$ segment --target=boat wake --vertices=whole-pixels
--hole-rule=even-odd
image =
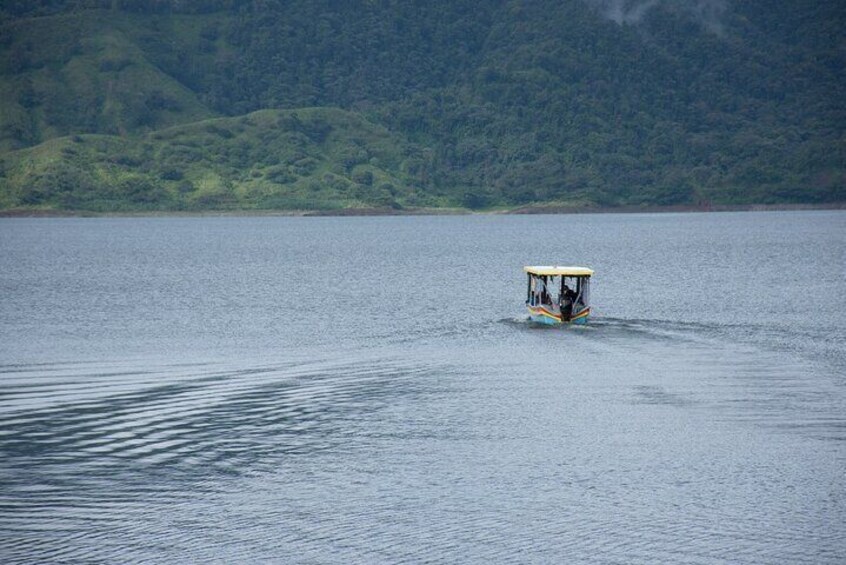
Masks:
[[[149,508],[159,506],[172,508],[227,486],[231,477],[258,478],[327,456],[337,456],[368,443],[389,407],[447,393],[432,375],[442,375],[450,369],[407,360],[358,354],[354,359],[335,358],[236,366],[225,362],[151,365],[134,361],[0,365],[0,533],[5,562],[56,562],[68,551],[68,536],[75,538],[75,561],[100,560],[83,552],[109,550],[77,529],[80,521],[90,524],[86,531],[108,530],[111,523],[143,530]]]
[[[436,369],[400,361],[374,358],[348,362],[337,360],[273,364],[248,367],[229,367],[219,364],[168,365],[140,370],[128,363],[69,364],[0,366],[0,450],[5,455],[0,466],[7,476],[61,463],[95,467],[174,464],[191,467],[214,468],[229,473],[296,453],[318,451],[344,439],[339,422],[350,411],[358,412],[364,403],[376,411],[388,395],[425,394],[427,375]]]

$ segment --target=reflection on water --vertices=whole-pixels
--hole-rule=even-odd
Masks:
[[[4,562],[391,562],[450,561],[633,563],[675,562],[840,563],[846,559],[846,432],[844,279],[830,274],[833,257],[844,257],[844,214],[484,218],[241,218],[0,221],[0,317],[0,559]],[[576,242],[573,261],[596,266],[595,317],[588,326],[541,327],[528,322],[522,306],[522,263],[556,262],[562,242]],[[816,314],[807,320],[769,283],[801,249],[815,275],[789,274],[808,294],[802,305]],[[660,296],[633,300],[631,289],[649,287],[647,272],[661,274]],[[753,269],[756,276],[725,281],[726,265]],[[783,238],[789,243],[760,265],[755,257]],[[715,304],[711,287],[717,283],[734,311]],[[539,242],[532,234],[539,227],[562,238]]]

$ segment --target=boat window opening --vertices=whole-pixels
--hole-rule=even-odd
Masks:
[[[537,306],[539,302],[540,282],[539,278],[535,277],[533,279],[533,304]]]
[[[576,286],[574,302],[577,306],[583,304],[583,278],[579,277],[576,280]]]
[[[530,292],[530,301],[531,305],[535,306],[539,304],[540,281],[538,277],[531,275],[531,279],[530,283],[531,287]]]
[[[528,303],[533,306],[545,306],[548,310],[555,311],[557,308],[558,301],[552,299],[560,294],[557,289],[556,281],[557,277],[544,275],[530,275],[528,295]]]
[[[536,277],[535,282],[535,304],[538,305],[541,303],[542,291],[542,280],[540,277]]]
[[[545,285],[544,282],[543,277],[539,277],[537,281],[538,286],[537,287],[537,291],[536,302],[538,305],[542,305],[544,300]]]

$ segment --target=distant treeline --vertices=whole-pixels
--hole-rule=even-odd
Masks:
[[[453,205],[476,208],[544,203],[572,206],[846,202],[846,106],[844,30],[846,9],[821,0],[789,5],[758,0],[723,4],[726,9],[706,13],[671,2],[644,3],[641,12],[609,13],[609,3],[586,0],[554,1],[457,0],[424,2],[377,0],[351,3],[305,0],[23,0],[4,2],[0,8],[0,90],[4,100],[0,120],[0,206],[115,209],[226,208]],[[262,109],[282,109],[287,125],[238,128],[216,118],[244,116]],[[305,126],[325,130],[322,135],[292,127],[291,115],[306,116]],[[91,151],[92,135],[109,137]],[[177,146],[168,128],[181,127]],[[306,157],[315,162],[307,168],[296,164]],[[227,132],[209,136],[209,126]]]

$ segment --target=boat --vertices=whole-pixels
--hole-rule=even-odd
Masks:
[[[589,290],[591,277],[595,272],[587,267],[565,266],[527,266],[523,268],[527,275],[527,294],[526,303],[531,321],[548,325],[569,324],[586,324],[590,315]]]

